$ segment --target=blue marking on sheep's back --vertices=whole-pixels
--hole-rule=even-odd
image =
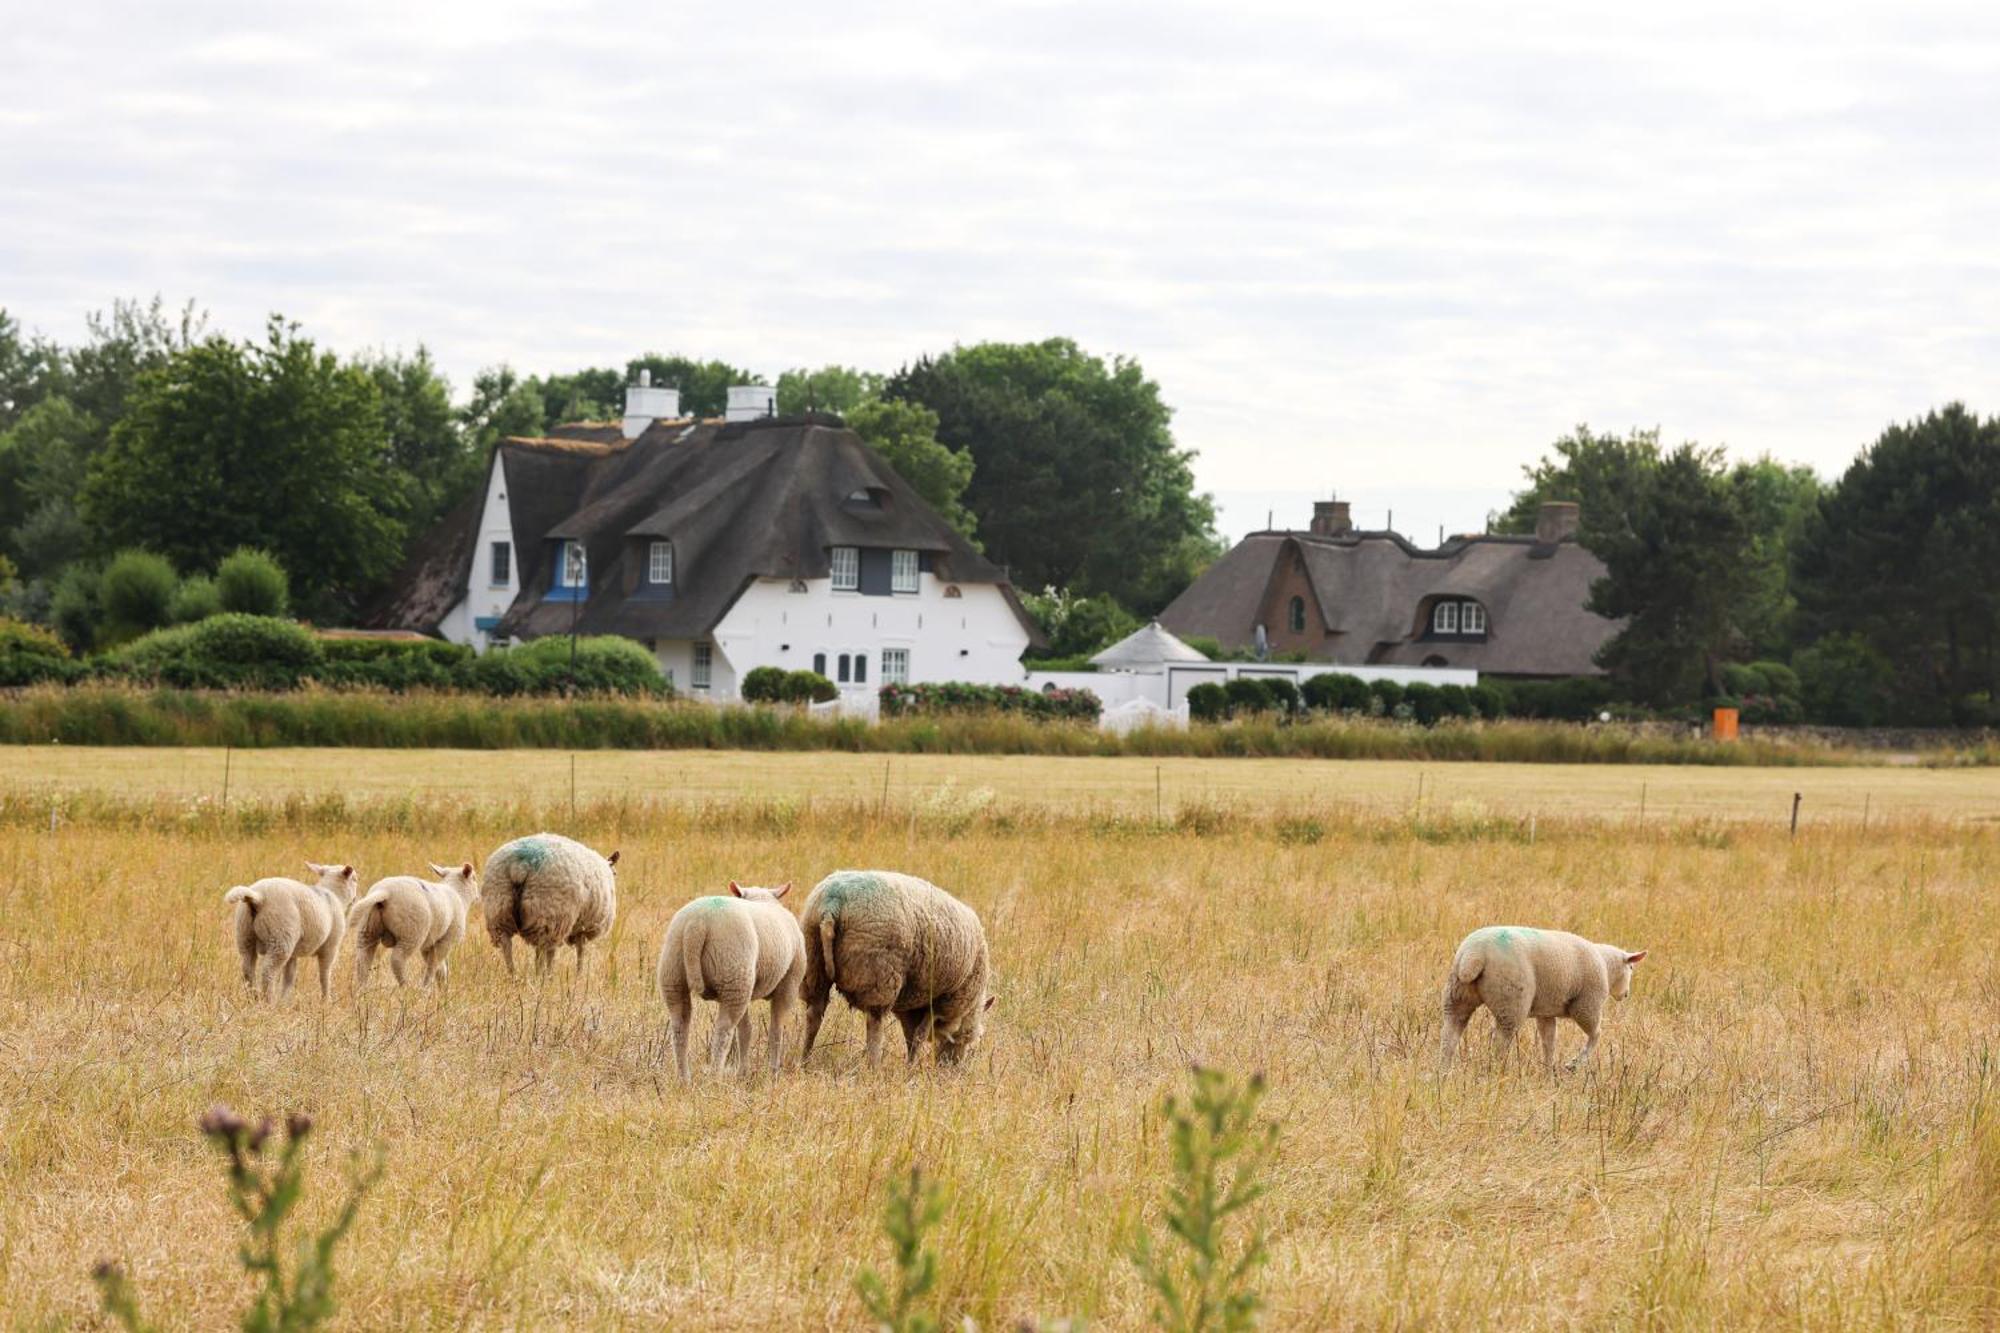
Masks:
[[[843,905],[864,901],[885,891],[887,886],[880,875],[867,872],[843,871],[830,876],[821,886],[824,903],[829,910],[837,912]]]
[[[503,846],[500,850],[509,860],[517,862],[530,870],[539,869],[547,860],[551,849],[540,837],[533,835],[517,839]]]

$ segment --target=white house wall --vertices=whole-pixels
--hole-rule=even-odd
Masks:
[[[497,451],[492,462],[477,538],[463,597],[440,624],[440,632],[448,641],[470,644],[482,653],[490,644],[490,635],[480,622],[490,625],[506,612],[518,591],[520,582],[520,553],[512,533],[504,467]],[[492,583],[492,542],[508,541],[510,550],[509,578],[505,586]]]
[[[910,682],[963,681],[992,684],[1018,684],[1024,679],[1020,659],[1029,637],[997,585],[968,583],[949,585],[922,571],[916,593],[880,595],[832,591],[830,579],[808,580],[806,593],[790,592],[790,579],[755,579],[716,626],[713,697],[733,697],[737,680],[753,667],[774,666],[787,670],[812,669],[816,653],[825,653],[827,677],[836,680],[839,654],[867,656],[867,681],[849,684],[851,689],[872,691],[880,686],[883,649],[908,649]],[[961,589],[959,598],[944,597],[947,585]],[[685,689],[686,675],[676,671],[676,683]]]

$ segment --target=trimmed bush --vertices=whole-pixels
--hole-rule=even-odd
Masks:
[[[222,609],[219,593],[212,578],[206,575],[196,574],[183,579],[172,600],[170,614],[172,622],[178,624],[194,623],[220,613]]]
[[[1222,685],[1205,681],[1190,688],[1186,697],[1191,720],[1203,722],[1221,722],[1227,717],[1229,710],[1229,699]]]
[[[110,654],[103,662],[106,673],[182,688],[244,688],[274,690],[296,689],[304,680],[316,676],[324,661],[319,642],[303,627],[289,620],[225,612],[197,623],[155,631]]]
[[[1446,708],[1440,688],[1420,681],[1404,686],[1402,702],[1407,705],[1414,720],[1425,726],[1433,726],[1445,716]]]
[[[962,682],[942,682],[911,685],[885,685],[877,692],[883,717],[988,712],[1025,715],[1036,720],[1095,720],[1101,714],[1102,702],[1091,690],[1054,688],[1038,691],[1018,686],[993,686]]]
[[[1511,716],[1548,720],[1575,721],[1593,721],[1612,703],[1613,687],[1605,678],[1578,677],[1552,681],[1532,681],[1510,682],[1500,688],[1505,698],[1506,711]]]
[[[1478,709],[1473,702],[1468,687],[1456,685],[1446,685],[1438,687],[1440,699],[1446,716],[1454,718],[1471,718],[1478,715]]]
[[[1275,707],[1287,714],[1295,714],[1300,710],[1301,694],[1298,686],[1289,677],[1259,677],[1269,694]]]
[[[1264,679],[1249,677],[1237,677],[1226,682],[1223,687],[1228,703],[1231,716],[1243,716],[1272,710],[1275,700]]]
[[[1370,710],[1371,695],[1367,682],[1349,673],[1330,672],[1318,674],[1306,680],[1302,689],[1302,697],[1306,706],[1316,711],[1331,712],[1366,712]]]
[[[172,608],[179,580],[168,559],[145,550],[130,549],[119,552],[106,567],[99,583],[99,643],[110,645],[126,642],[172,622]]]
[[[267,552],[243,546],[223,560],[218,567],[214,580],[222,611],[265,617],[283,617],[289,606],[289,578],[281,564]]]
[[[829,702],[838,697],[838,690],[832,681],[822,674],[806,669],[785,672],[781,697],[785,702],[798,703],[818,703]]]
[[[9,688],[44,683],[68,683],[84,675],[84,667],[72,659],[67,647],[56,633],[44,627],[0,616],[0,686]]]
[[[1467,694],[1479,717],[1488,720],[1497,720],[1506,716],[1506,699],[1501,690],[1491,684],[1483,682],[1467,689]]]
[[[72,650],[79,652],[87,651],[94,645],[100,613],[99,604],[100,575],[96,569],[82,564],[72,564],[63,572],[53,591],[50,606],[50,617],[59,634]]]
[[[742,698],[749,702],[771,703],[783,701],[787,674],[783,668],[765,666],[755,668],[745,674],[741,682],[740,691]]]
[[[1376,679],[1367,682],[1367,688],[1374,705],[1374,710],[1385,716],[1393,716],[1397,708],[1404,703],[1405,695],[1404,687],[1392,680]]]
[[[572,642],[567,636],[552,636],[534,640],[506,651],[537,675],[542,692],[558,692],[570,688],[580,693],[664,694],[669,688],[654,656],[636,641],[617,636],[598,636],[576,639],[572,662]]]
[[[374,687],[402,693],[412,689],[449,689],[467,686],[474,655],[471,648],[438,640],[397,640],[322,638],[320,644],[325,663],[315,674],[321,683],[343,687]]]

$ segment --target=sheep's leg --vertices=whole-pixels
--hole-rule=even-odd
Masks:
[[[871,1009],[866,1012],[866,1026],[865,1053],[866,1063],[871,1067],[879,1066],[883,1039],[883,1021],[886,1011],[881,1009]]]
[[[321,988],[323,1001],[330,1001],[330,978],[337,956],[336,951],[330,950],[317,955],[318,975]]]
[[[908,1062],[914,1064],[925,1041],[931,1037],[935,1023],[935,1011],[928,1008],[921,1011],[910,1011],[898,1014],[905,1036]]]
[[[1600,1026],[1601,1010],[1595,1007],[1591,1007],[1574,1012],[1571,1017],[1586,1034],[1586,1043],[1578,1055],[1570,1063],[1569,1068],[1573,1070],[1583,1067],[1590,1059],[1598,1042]]]
[[[1454,1060],[1456,1051],[1469,1021],[1472,1010],[1448,1008],[1444,1011],[1440,1055],[1440,1070],[1449,1070]]]
[[[254,990],[256,986],[256,968],[258,955],[254,947],[246,949],[239,948],[242,977],[245,983]]]
[[[545,948],[537,944],[537,975],[546,978],[551,969],[554,960],[555,950],[553,946]]]
[[[737,1071],[747,1073],[750,1056],[754,1041],[753,1025],[747,1004],[744,1013],[738,1022],[735,1042],[732,1054],[732,1065]]]
[[[828,998],[823,997],[815,1001],[807,1001],[806,1024],[800,1062],[802,1066],[810,1054],[821,1026],[828,1004]]]
[[[792,997],[781,990],[770,996],[770,1028],[768,1040],[769,1071],[775,1076],[782,1068],[784,1028],[794,1001]]]
[[[670,994],[667,999],[671,1043],[678,1072],[683,1084],[691,1081],[691,1072],[688,1054],[688,1039],[692,1013],[692,998],[684,992],[677,995]]]
[[[1515,1046],[1518,1030],[1518,1023],[1501,1021],[1496,1018],[1493,1041],[1493,1055],[1496,1065],[1505,1063]]]
[[[502,937],[501,949],[509,977],[517,976],[514,954],[514,938],[511,934]]]
[[[426,980],[427,984],[441,987],[446,983],[448,972],[448,961],[442,957],[433,957],[430,962],[429,971]]]
[[[1552,1071],[1554,1067],[1557,1036],[1557,1019],[1553,1017],[1537,1017],[1537,1024],[1539,1041],[1542,1053],[1543,1069]]]
[[[576,958],[575,963],[575,976],[580,979],[584,970],[585,948],[584,942],[578,941],[574,946]]]
[[[747,1011],[748,998],[718,997],[718,1012],[711,1043],[711,1073],[719,1074],[726,1070],[738,1033],[738,1029]]]
[[[354,988],[357,994],[364,988],[371,972],[377,946],[376,941],[363,937],[357,941],[355,956],[354,979]]]
[[[293,955],[284,962],[282,974],[282,998],[289,998],[295,986],[297,966],[297,956]]]
[[[253,993],[259,998],[267,1002],[273,1000],[277,969],[275,956],[259,952],[254,958],[251,982]]]
[[[411,946],[399,943],[390,951],[389,966],[400,988],[412,984],[408,971],[408,963],[417,951]]]

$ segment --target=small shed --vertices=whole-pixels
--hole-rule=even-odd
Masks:
[[[1101,670],[1152,674],[1162,672],[1170,663],[1204,663],[1211,659],[1181,640],[1155,620],[1091,657],[1090,662]]]

